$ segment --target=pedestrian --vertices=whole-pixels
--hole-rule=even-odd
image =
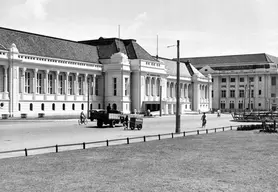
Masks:
[[[134,114],[137,114],[137,109],[135,107],[134,112]]]
[[[128,123],[129,119],[127,114],[124,120],[124,129],[128,129]]]
[[[217,117],[220,117],[220,114],[221,112],[219,108],[217,111]]]
[[[201,118],[202,122],[202,127],[203,129],[206,125],[206,116],[204,112]]]
[[[108,114],[111,110],[110,102],[107,107],[107,112]]]

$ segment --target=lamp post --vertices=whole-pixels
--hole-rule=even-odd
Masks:
[[[177,94],[176,99],[176,133],[180,133],[180,54],[179,56],[180,49],[179,51],[180,47],[180,42],[181,41],[177,40],[177,85],[176,96]]]
[[[176,127],[175,131],[176,133],[180,133],[180,42],[181,41],[177,40],[177,45],[175,45],[167,46],[167,48],[175,46],[177,46],[177,78],[176,95]]]

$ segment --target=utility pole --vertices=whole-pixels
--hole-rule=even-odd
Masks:
[[[176,95],[176,133],[180,133],[180,54],[179,56],[180,48],[180,42],[181,41],[177,40],[177,84],[176,88],[177,86]]]
[[[160,116],[162,116],[162,87],[160,84],[159,90],[159,94],[160,108]],[[161,82],[160,81],[160,83],[161,83]]]
[[[249,78],[249,104],[248,102],[249,107],[248,105],[249,111],[251,111],[251,84],[250,86],[251,82]]]
[[[89,97],[90,93],[90,80],[89,82],[90,78],[88,76],[87,81],[88,84],[86,85],[88,86],[87,91],[88,92],[87,95],[87,118],[89,118],[89,113],[90,115],[89,110],[90,112],[89,105],[89,101],[90,95]]]

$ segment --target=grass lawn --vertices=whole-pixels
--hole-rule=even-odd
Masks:
[[[71,151],[33,156],[5,159],[0,159],[0,191],[7,192],[26,191],[30,192],[35,191],[58,191],[153,191],[245,191],[278,191],[278,134],[271,134],[259,133],[252,131],[227,131],[214,134],[190,136],[181,138],[169,139],[124,145],[95,148],[83,150]]]

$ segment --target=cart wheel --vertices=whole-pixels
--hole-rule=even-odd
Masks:
[[[78,121],[78,125],[82,124],[81,123],[80,118]]]
[[[84,121],[84,125],[87,125],[88,124],[88,120],[86,118]]]
[[[136,128],[133,126],[130,127],[132,131],[133,130]]]
[[[140,123],[138,126],[137,124],[137,129],[140,130],[142,129],[142,125]]]
[[[98,120],[97,123],[97,127],[101,128],[103,124],[103,122]]]

